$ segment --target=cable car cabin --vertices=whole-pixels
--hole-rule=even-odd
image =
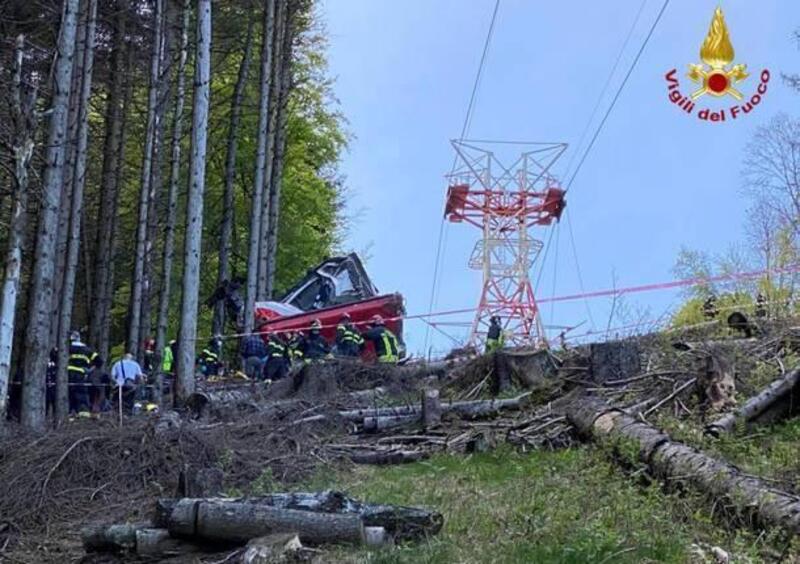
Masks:
[[[449,186],[446,200],[445,215],[452,222],[459,222],[463,221],[463,213],[467,202],[467,198],[469,191],[469,186],[465,184]]]
[[[558,188],[547,188],[544,194],[544,199],[542,205],[542,219],[538,224],[545,225],[549,225],[554,217],[557,221],[559,219],[566,205],[564,197],[565,195],[565,191]]]

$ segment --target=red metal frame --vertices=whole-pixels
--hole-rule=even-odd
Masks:
[[[517,345],[547,346],[546,339],[529,273],[543,243],[532,235],[535,228],[550,226],[559,220],[565,206],[565,192],[550,173],[550,168],[567,147],[563,144],[523,144],[529,147],[508,168],[498,160],[492,143],[480,143],[468,141],[453,141],[459,164],[448,177],[449,182],[444,215],[453,223],[467,223],[481,229],[482,236],[475,248],[469,265],[483,271],[482,291],[470,336],[470,344],[477,346],[484,340],[491,316],[500,316],[508,340]]]

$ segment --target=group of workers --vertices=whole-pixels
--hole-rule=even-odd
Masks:
[[[123,358],[113,364],[110,373],[106,371],[104,359],[81,340],[79,331],[73,331],[70,335],[70,341],[67,368],[69,409],[71,414],[81,417],[109,410],[113,399],[121,394],[124,407],[132,408],[134,399],[138,385],[143,381],[145,374],[138,362],[134,360],[132,354],[125,354]],[[49,410],[55,406],[58,357],[58,349],[52,349],[48,363],[46,385],[46,398]]]
[[[275,332],[269,333],[265,341],[260,333],[254,333],[243,338],[240,351],[243,366],[248,377],[255,379],[277,380],[286,376],[292,364],[312,362],[331,357],[346,358],[356,358],[360,357],[368,342],[373,344],[377,361],[381,363],[396,363],[400,357],[400,343],[396,335],[386,327],[385,320],[378,314],[371,318],[365,331],[359,331],[349,314],[345,313],[340,319],[337,325],[334,343],[329,343],[322,333],[323,326],[319,318],[313,321],[306,334],[298,331]]]

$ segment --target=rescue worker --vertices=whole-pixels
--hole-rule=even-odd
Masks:
[[[760,292],[756,296],[755,313],[756,317],[761,318],[767,317],[767,302],[765,296]]]
[[[175,357],[177,346],[177,341],[173,339],[169,343],[168,345],[164,347],[162,361],[161,371],[165,374],[171,375],[174,373],[175,365]]]
[[[220,369],[221,338],[217,336],[213,338],[208,342],[208,346],[201,351],[199,359],[199,363],[202,374],[207,377],[218,376]]]
[[[715,319],[719,313],[716,304],[716,297],[712,294],[707,298],[703,304],[703,313],[706,319],[711,320]]]
[[[499,316],[492,316],[487,334],[486,347],[486,353],[488,354],[501,349],[504,345],[504,336]]]
[[[152,374],[154,370],[155,348],[155,341],[152,337],[148,337],[144,342],[144,353],[143,364],[142,368],[147,375]]]
[[[89,388],[90,384],[89,373],[96,355],[88,346],[81,341],[81,337],[79,331],[72,331],[70,335],[70,341],[68,365],[69,401],[70,413],[76,413],[80,417],[88,417],[90,413]]]
[[[289,348],[287,343],[281,335],[274,333],[269,336],[267,344],[267,351],[264,375],[267,380],[274,381],[287,377],[289,366]]]
[[[399,343],[397,338],[394,333],[385,327],[385,323],[383,319],[380,315],[374,315],[370,322],[371,327],[363,335],[364,339],[371,342],[374,346],[378,362],[383,363],[396,363],[399,359]]]
[[[352,320],[349,314],[345,313],[341,318],[337,326],[336,335],[336,355],[342,357],[350,357],[355,358],[360,356],[364,346],[364,339],[353,325]]]
[[[288,355],[291,364],[296,363],[303,363],[304,337],[300,332],[289,331],[286,336]]]
[[[302,349],[303,357],[306,362],[322,359],[330,353],[330,347],[325,339],[321,334],[322,324],[319,319],[315,319],[311,324],[308,336],[305,337],[302,344]]]
[[[267,346],[262,335],[257,333],[253,333],[244,337],[242,341],[240,354],[242,358],[242,366],[247,377],[253,380],[258,379],[262,373],[264,363],[268,355]]]

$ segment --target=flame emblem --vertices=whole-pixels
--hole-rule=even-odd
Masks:
[[[747,78],[746,65],[739,64],[728,67],[734,60],[735,53],[721,7],[717,7],[711,22],[708,34],[703,43],[700,50],[700,57],[704,64],[690,64],[688,77],[695,82],[702,84],[700,88],[692,94],[692,98],[696,99],[705,94],[720,97],[728,94],[741,101],[742,95],[733,85]]]

